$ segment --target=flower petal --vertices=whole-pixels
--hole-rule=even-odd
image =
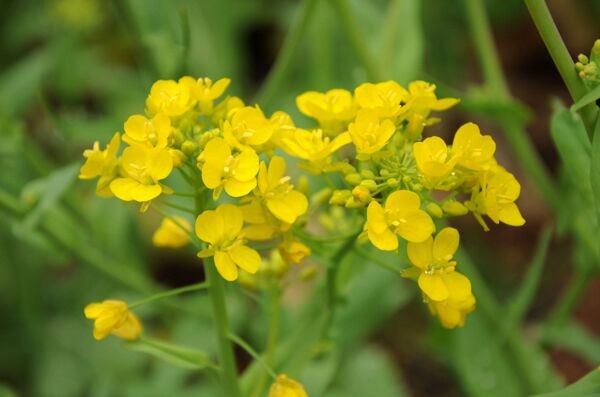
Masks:
[[[385,209],[418,209],[420,206],[420,199],[418,195],[414,192],[406,190],[398,190],[389,195],[385,203]]]
[[[257,251],[244,245],[240,245],[235,247],[228,251],[229,255],[234,262],[241,268],[247,272],[253,274],[257,272],[260,266],[261,260],[260,256]]]
[[[459,246],[459,232],[455,228],[447,227],[443,229],[436,235],[433,246],[433,257],[439,261],[443,261],[447,262],[451,260]]]
[[[433,274],[429,275],[423,272],[419,277],[418,282],[420,288],[431,300],[436,301],[443,301],[449,297],[449,291],[441,276],[438,274]]]
[[[421,269],[426,269],[428,265],[432,264],[433,260],[432,254],[434,241],[432,237],[431,237],[426,240],[418,243],[412,242],[407,243],[407,252],[410,262],[415,266]]]
[[[238,271],[237,267],[234,262],[231,258],[228,253],[221,251],[216,251],[214,259],[215,265],[219,273],[225,280],[230,281],[235,281],[238,277]]]

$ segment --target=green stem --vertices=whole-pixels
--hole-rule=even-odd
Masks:
[[[209,285],[205,282],[201,282],[203,283],[198,283],[162,292],[156,294],[141,300],[137,301],[127,306],[131,309],[157,300],[181,294],[188,292],[206,289]]]
[[[525,0],[526,5],[540,35],[558,70],[573,100],[577,101],[587,93],[587,89],[577,74],[572,58],[556,26],[546,3],[544,0]],[[594,103],[581,109],[580,113],[588,131],[591,137],[593,132],[593,128],[597,112],[597,108]]]
[[[548,327],[551,328],[557,326],[564,325],[566,319],[578,302],[581,296],[585,291],[591,281],[591,275],[589,271],[580,271],[582,270],[576,272],[574,276],[575,278],[570,282],[565,291],[561,296],[559,303],[553,311],[548,321]]]
[[[497,93],[505,97],[509,95],[508,86],[504,78],[499,57],[494,44],[492,32],[489,25],[484,5],[482,0],[465,0],[465,4],[469,23],[473,38],[479,57],[485,81],[490,89],[493,89]]]
[[[195,215],[195,213],[194,209],[177,204],[169,202],[163,199],[161,202],[164,205],[174,209],[181,210],[179,211],[190,213],[190,214]]]
[[[232,345],[229,337],[230,333],[225,300],[223,281],[217,271],[212,257],[204,259],[206,277],[209,285],[209,294],[212,306],[219,354],[219,363],[221,370],[220,374],[222,386],[226,397],[241,397],[241,393],[239,385],[238,374]]]
[[[375,61],[375,58],[371,52],[365,37],[353,12],[347,0],[333,0],[334,6],[338,14],[342,27],[359,61],[365,69],[370,79],[376,81],[380,81],[384,79],[384,75],[379,66]]]
[[[304,0],[294,23],[286,37],[279,54],[265,82],[256,97],[255,101],[265,105],[270,102],[279,90],[282,83],[287,75],[308,25],[312,13],[318,0]]]
[[[232,333],[228,333],[228,338],[239,346],[243,348],[246,352],[252,356],[255,361],[262,365],[268,375],[272,377],[274,381],[277,377],[277,376],[273,369],[267,363],[250,345],[241,338],[236,335]]]
[[[400,276],[402,275],[402,270],[373,255],[370,253],[358,248],[354,247],[353,250],[356,254],[372,263],[392,272],[393,273]]]

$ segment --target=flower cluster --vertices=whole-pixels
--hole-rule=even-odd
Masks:
[[[298,127],[287,113],[279,111],[267,116],[258,105],[247,105],[238,97],[224,95],[230,80],[184,77],[176,81],[159,80],[153,85],[147,98],[145,114],[129,116],[123,127],[124,134],[116,133],[104,151],[97,143],[84,153],[86,160],[79,175],[83,179],[98,178],[97,194],[140,203],[144,212],[156,199],[158,208],[171,205],[166,196],[185,196],[169,182],[171,174],[177,174],[192,188],[194,225],[183,217],[173,216],[165,219],[153,238],[155,245],[178,248],[187,245],[193,236],[201,258],[213,258],[217,270],[225,280],[257,284],[252,274],[278,278],[284,275],[290,264],[298,264],[311,253],[302,228],[306,221],[309,204],[306,188],[296,187],[289,173],[286,158],[296,158],[300,168],[323,178],[332,186],[313,195],[310,201],[355,209],[365,232],[360,235],[382,251],[397,251],[402,241],[407,242],[407,253],[413,267],[405,271],[405,276],[415,278],[431,310],[446,327],[460,326],[475,304],[469,279],[455,271],[456,263],[451,259],[458,247],[459,232],[452,228],[439,229],[433,219],[471,214],[488,230],[485,216],[495,223],[519,226],[525,223],[515,202],[520,194],[520,186],[515,177],[496,162],[494,139],[481,133],[477,125],[469,122],[458,129],[450,146],[438,136],[423,137],[426,128],[440,121],[436,114],[458,104],[457,98],[437,98],[435,85],[422,81],[411,82],[406,88],[393,81],[361,84],[353,92],[336,88],[324,93],[309,91],[297,97],[297,109],[315,121],[312,126]],[[269,245],[270,259],[263,260],[255,242]]]
[[[600,85],[600,39],[597,39],[593,46],[589,57],[583,54],[579,55],[575,64],[578,75],[583,81],[588,88],[592,89],[599,85]]]

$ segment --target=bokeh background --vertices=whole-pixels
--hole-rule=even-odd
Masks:
[[[94,341],[81,309],[89,302],[111,297],[138,299],[149,286],[176,287],[200,281],[204,275],[192,252],[152,248],[149,237],[160,220],[153,213],[140,218],[133,206],[94,197],[92,183],[75,180],[84,150],[97,140],[106,143],[129,115],[142,112],[145,97],[154,80],[184,75],[232,78],[230,92],[251,102],[260,91],[301,5],[297,0],[1,0],[0,12],[0,396],[74,397],[79,396],[214,396],[209,377],[166,364],[122,347],[119,340]],[[462,241],[498,303],[508,302],[526,275],[541,229],[558,223],[529,178],[523,173],[496,119],[499,115],[527,120],[527,132],[545,163],[558,179],[561,165],[548,132],[552,97],[569,103],[567,93],[521,0],[485,1],[509,87],[518,101],[498,105],[479,87],[482,77],[462,2],[443,0],[354,0],[350,2],[373,55],[387,77],[403,83],[419,78],[437,83],[440,94],[465,99],[431,130],[448,138],[463,121],[475,120],[497,140],[500,161],[521,180],[523,189],[519,204],[528,223],[522,229],[499,226],[485,234],[473,218],[461,219]],[[522,386],[509,384],[522,371],[540,372],[540,368],[513,368],[503,355],[505,339],[479,323],[476,313],[463,331],[444,331],[434,323],[410,284],[399,281],[391,296],[373,297],[346,324],[368,323],[343,365],[335,371],[319,360],[304,373],[310,390],[330,390],[323,396],[519,396]],[[600,364],[600,279],[592,279],[578,291],[574,314],[577,326],[559,338],[539,339],[540,325],[551,315],[573,273],[577,259],[568,232],[553,238],[537,291],[519,328],[520,334],[540,347],[536,352],[564,382],[572,382]],[[369,79],[347,40],[330,0],[319,0],[285,81],[261,103],[267,114],[282,108],[304,122],[294,105],[294,97],[304,91],[340,87],[350,89]],[[160,305],[141,309],[148,330],[154,335],[213,351],[209,309],[204,298],[183,298],[178,306]],[[556,0],[548,2],[571,54],[587,53],[600,32],[600,0]],[[261,340],[265,318],[241,293],[231,289],[233,325],[251,340]],[[312,288],[309,283],[296,286],[285,298],[291,308]],[[242,367],[249,357],[238,351]],[[329,389],[316,388],[323,381]]]

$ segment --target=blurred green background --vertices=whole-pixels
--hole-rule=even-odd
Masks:
[[[151,212],[141,218],[134,207],[95,197],[93,184],[76,180],[82,151],[97,140],[106,143],[129,115],[143,112],[145,97],[153,81],[185,75],[232,78],[230,92],[252,103],[257,93],[267,114],[282,108],[304,123],[294,105],[295,96],[304,91],[349,88],[371,79],[349,42],[333,0],[317,0],[301,43],[281,84],[260,91],[303,5],[297,0],[4,0],[0,1],[0,375],[0,396],[74,397],[79,396],[216,396],[212,375],[184,369],[122,347],[119,340],[94,341],[82,311],[87,303],[110,297],[134,300],[157,288],[171,288],[201,281],[204,275],[192,252],[152,248],[149,237],[160,220]],[[348,2],[383,77],[404,83],[418,78],[436,82],[441,96],[458,96],[464,101],[431,131],[449,137],[465,120],[475,120],[498,141],[499,157],[524,185],[519,205],[528,223],[521,229],[499,226],[485,234],[472,218],[460,220],[464,246],[481,277],[472,279],[481,305],[462,330],[444,331],[431,319],[411,286],[375,267],[364,270],[364,260],[351,257],[344,266],[348,273],[362,271],[359,283],[339,281],[349,296],[338,321],[338,350],[324,347],[304,370],[295,370],[312,397],[397,396],[520,396],[553,389],[580,378],[600,362],[600,282],[595,271],[573,273],[586,259],[561,219],[547,208],[544,200],[511,151],[499,119],[511,118],[524,125],[544,162],[564,187],[567,218],[578,214],[548,131],[552,97],[569,98],[521,0],[485,1],[511,91],[520,102],[501,100],[480,87],[481,73],[462,0],[355,0]],[[178,304],[156,304],[139,310],[149,333],[157,337],[215,352],[207,298],[198,294],[179,299]],[[549,1],[571,54],[586,53],[600,33],[600,1]],[[238,288],[228,289],[235,330],[260,347],[266,322],[265,313]],[[585,274],[585,280],[573,296],[574,314],[553,332],[542,332],[574,274]],[[296,306],[312,285],[302,285],[285,296],[284,334],[295,335],[305,314]],[[536,258],[533,254],[541,229],[557,221],[561,237],[553,238],[544,261],[544,238]],[[515,321],[496,322],[516,294],[522,298]],[[239,351],[239,364],[245,368],[250,357]],[[598,238],[589,233],[593,245]]]

